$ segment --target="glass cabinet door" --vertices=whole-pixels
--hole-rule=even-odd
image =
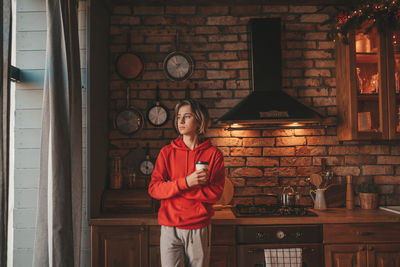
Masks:
[[[388,96],[390,99],[394,98],[394,101],[389,100],[389,104],[390,103],[394,102],[394,116],[392,116],[392,120],[394,120],[394,130],[396,134],[400,134],[400,31],[394,31],[392,37],[392,43],[394,59],[394,70],[392,71],[392,75],[394,75],[394,90],[391,90],[395,92]]]
[[[356,88],[352,89],[357,91],[356,95],[357,116],[357,128],[360,136],[365,135],[379,135],[382,131],[382,102],[380,98],[382,90],[381,74],[380,37],[375,27],[370,33],[365,33],[363,29],[355,32],[355,42],[356,60],[355,68]]]
[[[338,140],[400,140],[400,31],[393,32],[388,28],[377,29],[373,28],[368,32],[364,29],[349,32],[349,44],[342,42],[338,39],[336,43],[336,80],[338,116]]]

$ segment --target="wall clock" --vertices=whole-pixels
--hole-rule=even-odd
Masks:
[[[170,80],[175,81],[183,81],[187,79],[192,75],[194,66],[192,58],[184,52],[179,51],[178,47],[179,43],[179,31],[176,32],[175,41],[176,51],[172,52],[168,54],[164,61],[163,65],[163,69],[165,74]]]
[[[163,66],[164,72],[169,79],[173,81],[183,81],[187,79],[192,75],[193,71],[193,61],[190,56],[185,53],[179,51],[175,51],[171,53],[165,58]]]
[[[139,169],[140,173],[147,176],[152,174],[152,173],[154,169],[154,162],[151,160],[149,152],[149,144],[147,144],[146,147],[146,154],[145,159],[142,160],[139,164]]]
[[[154,164],[151,160],[146,158],[146,159],[140,162],[139,168],[140,172],[144,175],[151,175],[154,169]]]
[[[159,89],[157,85],[156,92],[156,103],[147,110],[147,118],[150,124],[157,127],[163,126],[168,120],[169,116],[168,109],[160,103],[159,98]]]

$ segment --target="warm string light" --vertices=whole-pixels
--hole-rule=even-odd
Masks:
[[[347,43],[347,31],[354,29],[360,29],[366,26],[366,31],[374,26],[385,26],[387,25],[393,29],[393,30],[398,28],[400,24],[400,4],[398,0],[391,0],[389,1],[385,1],[382,3],[377,3],[372,5],[368,4],[361,6],[355,10],[349,11],[340,11],[336,17],[336,21],[335,34],[343,41]]]

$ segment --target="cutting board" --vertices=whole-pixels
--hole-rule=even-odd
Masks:
[[[234,192],[234,187],[232,183],[229,178],[225,178],[225,182],[224,189],[222,195],[220,199],[217,203],[218,204],[226,205],[230,203],[232,200]]]
[[[325,198],[327,206],[327,207],[332,208],[339,207],[343,207],[345,206],[346,196],[346,185],[342,184],[332,184],[327,187],[327,188],[325,192]]]
[[[400,206],[380,206],[382,207],[378,207],[383,210],[384,210],[398,214],[400,214]]]

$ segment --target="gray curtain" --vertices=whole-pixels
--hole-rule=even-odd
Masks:
[[[39,192],[36,231],[33,260],[33,267],[68,267],[79,266],[80,257],[82,195],[82,111],[81,86],[77,14],[77,2],[73,0],[47,0],[47,40],[45,78],[43,94],[43,104]]]
[[[1,113],[0,122],[0,168],[0,267],[6,267],[7,263],[7,234],[8,212],[9,171],[8,173],[9,155],[9,91],[10,87],[9,76],[10,72],[11,30],[11,0],[3,0],[1,5],[0,16],[1,25],[0,34],[2,40],[0,43],[0,53],[2,60],[0,81],[1,85],[0,104]]]

